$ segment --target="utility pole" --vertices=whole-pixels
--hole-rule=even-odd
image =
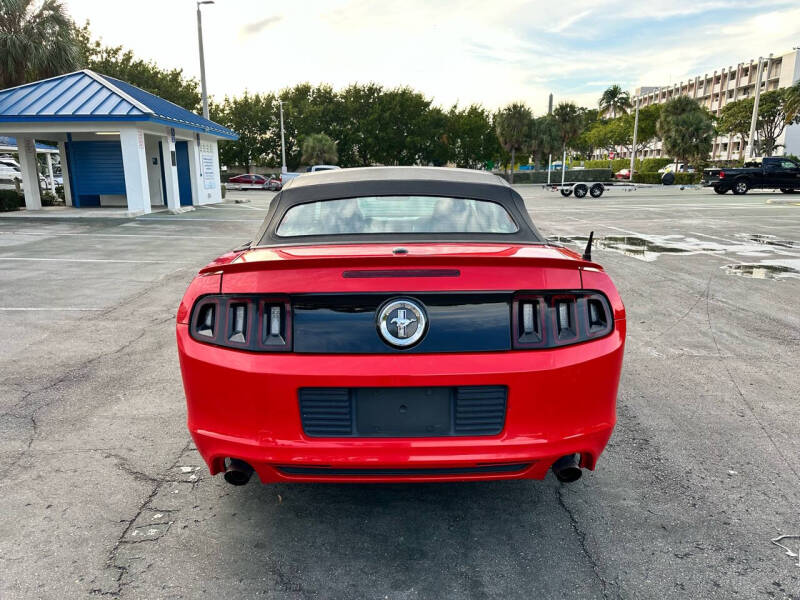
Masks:
[[[284,129],[283,106],[283,101],[279,99],[280,113],[281,137],[281,143],[282,163],[281,172],[286,174],[287,170],[286,162],[285,145]]]
[[[553,106],[553,94],[551,93],[549,94],[548,109],[548,115],[552,114]]]
[[[196,10],[197,18],[198,36],[200,65],[201,83],[202,105],[203,117],[209,120],[209,114],[207,90],[205,71],[204,50],[203,44],[202,25],[201,5],[208,4],[214,4],[214,0],[196,0],[197,12]]]
[[[757,76],[755,87],[755,94],[754,103],[749,134],[749,142],[747,154],[747,158],[755,157],[755,136],[758,116],[761,82],[763,71],[763,57],[759,57]]]
[[[630,163],[630,167],[629,180],[632,181],[633,180],[636,150],[638,128],[640,97],[637,96],[636,100],[635,111],[634,131],[633,132],[632,149]]]

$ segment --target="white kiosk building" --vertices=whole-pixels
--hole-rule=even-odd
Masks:
[[[235,140],[239,138],[233,131],[125,82],[88,70],[84,70],[0,91],[0,135],[16,136],[27,211],[41,208],[35,145],[37,139],[57,142],[61,161],[66,205],[77,207],[126,206],[131,214],[144,214],[161,205],[178,212],[181,206],[208,204],[222,201],[217,143],[221,139]]]

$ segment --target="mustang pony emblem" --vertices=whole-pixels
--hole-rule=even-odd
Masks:
[[[386,302],[378,311],[377,316],[378,331],[383,340],[392,346],[401,347],[409,347],[422,339],[426,332],[427,326],[427,319],[424,308],[418,301],[407,298],[398,298]]]
[[[406,315],[407,312],[406,309],[398,309],[397,313],[397,317],[391,319],[390,323],[397,326],[398,337],[402,338],[406,338],[406,327],[411,324],[417,322],[417,319],[413,318],[409,319]]]

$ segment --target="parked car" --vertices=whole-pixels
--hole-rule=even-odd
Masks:
[[[620,180],[630,180],[631,176],[631,171],[628,167],[617,172],[614,176],[615,179]],[[634,169],[634,175],[638,172]]]
[[[703,177],[701,183],[704,187],[712,187],[717,194],[724,194],[729,190],[738,195],[744,194],[751,189],[779,189],[784,193],[794,193],[800,189],[800,164],[791,159],[783,157],[764,157],[748,161],[743,168],[711,168],[703,170]]]
[[[271,191],[280,191],[282,188],[282,183],[279,175],[271,175],[268,180],[267,189]]]
[[[268,178],[262,175],[249,173],[231,177],[226,184],[226,188],[230,190],[266,189],[268,184]]]
[[[17,182],[21,191],[23,188],[21,178],[4,173],[0,172],[0,190],[17,190]]]
[[[695,169],[692,167],[683,163],[677,163],[677,170],[674,162],[665,166],[658,170],[658,174],[662,174],[670,172],[681,173],[694,173]]]
[[[520,194],[497,176],[481,171],[419,167],[372,167],[298,178],[282,190],[255,239],[204,266],[189,286],[178,308],[176,331],[191,436],[212,475],[223,472],[229,484],[245,485],[256,471],[261,482],[412,482],[516,478],[543,479],[550,469],[562,481],[576,481],[584,468],[593,469],[613,430],[626,329],[624,306],[610,278],[590,255],[547,243],[534,225]]]
[[[336,170],[341,169],[341,167],[333,165],[314,165],[306,168],[306,172],[316,172],[321,171]]]

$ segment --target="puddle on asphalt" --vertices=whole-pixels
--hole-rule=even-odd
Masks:
[[[693,238],[686,238],[682,236],[652,236],[648,238],[637,236],[605,236],[594,238],[593,247],[615,251],[648,262],[654,261],[662,254],[691,254],[712,252],[717,253],[725,252],[726,248],[720,244],[704,242]],[[547,239],[553,243],[568,244],[585,244],[588,238],[583,236],[556,236]]]
[[[729,264],[722,267],[726,273],[746,278],[779,280],[800,278],[800,245],[797,241],[782,239],[772,235],[742,233],[735,236],[742,241],[729,240],[727,244],[707,241],[680,235],[654,236],[636,236],[614,235],[594,238],[593,247],[616,252],[648,262],[655,261],[661,254],[674,255],[688,255],[704,253],[712,253],[718,255],[729,254],[748,257],[751,261],[755,258],[762,258],[767,260],[746,264]],[[577,246],[579,251],[584,248],[588,238],[584,236],[555,236],[548,238],[548,243]]]
[[[787,278],[800,278],[800,269],[795,268],[788,266],[772,264],[732,264],[721,267],[726,273],[743,277],[757,279],[768,279],[779,280]]]
[[[800,248],[800,243],[790,240],[780,239],[773,235],[761,234],[737,234],[736,237],[745,239],[752,243],[768,246],[793,249],[796,248]]]

